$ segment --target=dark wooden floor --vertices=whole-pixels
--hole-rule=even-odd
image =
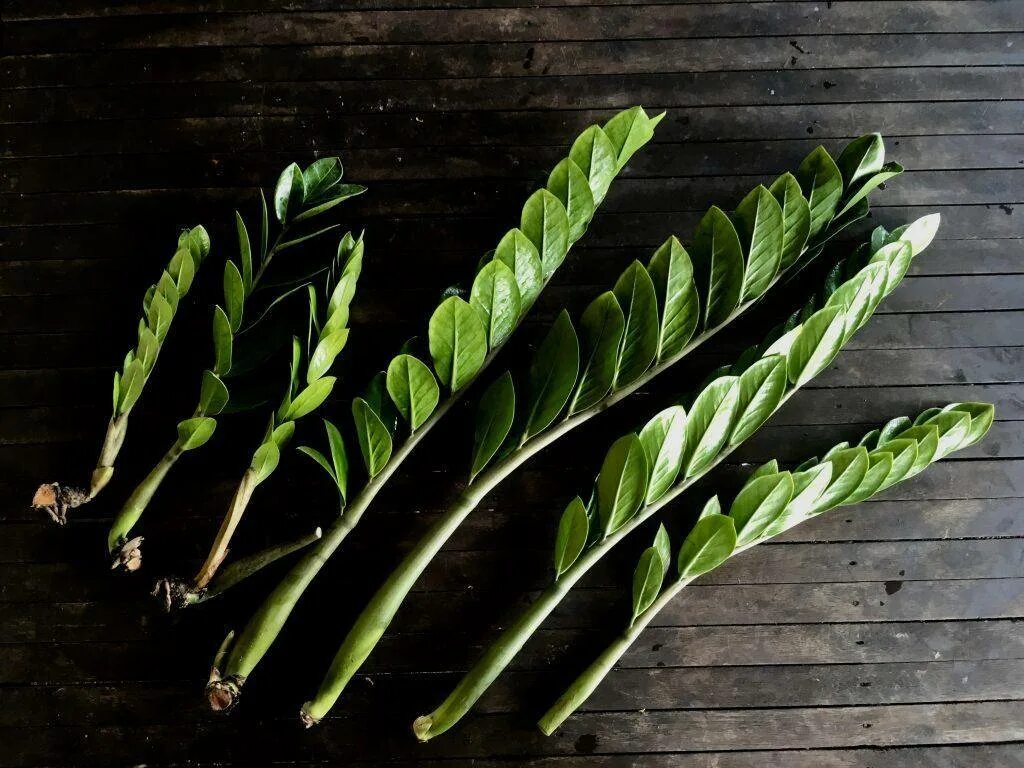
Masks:
[[[582,0],[234,0],[180,1],[9,0],[3,3],[0,120],[0,727],[0,766],[348,764],[528,765],[537,768],[924,768],[1024,767],[1024,435],[1024,2],[625,2]],[[501,622],[545,578],[556,510],[594,465],[599,447],[754,337],[761,321],[752,321],[644,394],[540,457],[481,509],[431,568],[351,694],[318,730],[302,732],[295,716],[360,602],[437,511],[466,462],[463,416],[437,432],[324,576],[230,718],[209,717],[198,695],[221,635],[249,612],[270,579],[174,619],[156,613],[144,593],[159,569],[192,567],[208,541],[258,424],[226,421],[213,448],[178,467],[147,523],[149,575],[114,580],[101,556],[105,521],[141,471],[158,457],[194,393],[196,368],[208,353],[205,311],[184,313],[129,437],[117,483],[63,531],[52,528],[24,506],[35,483],[89,467],[107,416],[109,373],[130,343],[137,304],[183,224],[206,223],[219,247],[232,249],[228,215],[288,161],[341,153],[349,177],[372,191],[346,210],[350,227],[367,227],[369,259],[343,385],[351,393],[421,321],[442,288],[465,276],[580,128],[634,102],[669,111],[652,146],[635,159],[544,303],[542,315],[566,302],[575,306],[673,231],[687,238],[702,206],[732,206],[750,186],[790,167],[819,141],[832,149],[856,134],[879,129],[908,172],[877,196],[873,220],[891,224],[934,210],[945,217],[939,239],[847,352],[742,451],[741,460],[798,459],[895,415],[962,398],[995,401],[999,419],[987,441],[877,501],[815,521],[745,555],[686,592],[578,715],[550,740],[531,728],[536,715],[619,625],[635,542],[578,590],[463,727],[423,748],[407,732],[412,717],[433,705]],[[309,468],[290,456],[242,526],[240,549],[330,519],[330,493]]]

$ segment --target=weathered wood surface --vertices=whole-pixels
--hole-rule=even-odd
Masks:
[[[6,0],[0,64],[0,612],[0,768],[32,766],[339,764],[559,768],[878,768],[1024,767],[1024,249],[1024,5],[1018,0],[883,2],[631,2],[627,0],[227,0],[102,3],[93,0]],[[294,717],[360,602],[440,510],[463,469],[467,413],[457,414],[384,493],[345,552],[317,582],[232,717],[211,718],[197,695],[219,638],[249,612],[274,574],[179,618],[158,615],[146,595],[149,578],[113,580],[100,553],[111,510],[159,453],[208,353],[205,309],[184,312],[132,428],[114,487],[65,530],[55,530],[24,506],[36,482],[89,466],[105,421],[110,371],[129,343],[138,299],[180,226],[203,221],[219,244],[232,243],[227,217],[287,162],[336,152],[371,193],[344,209],[348,226],[368,228],[368,261],[343,372],[343,391],[352,393],[421,322],[443,287],[463,278],[579,129],[635,101],[669,112],[650,148],[635,158],[523,333],[528,337],[564,303],[576,308],[671,232],[686,239],[706,204],[732,205],[749,187],[790,167],[819,142],[832,149],[859,133],[878,129],[908,172],[877,194],[872,220],[891,225],[933,210],[944,215],[940,237],[848,350],[701,488],[735,489],[751,462],[812,456],[886,418],[961,398],[995,401],[999,418],[987,441],[872,502],[816,520],[708,575],[666,610],[581,713],[549,740],[532,729],[532,720],[623,620],[631,560],[645,543],[635,540],[597,569],[556,613],[462,728],[422,748],[406,734],[411,717],[430,707],[545,577],[556,516],[570,483],[584,484],[609,439],[699,380],[785,314],[794,297],[772,301],[636,397],[541,455],[483,504],[428,571],[345,702],[314,732],[301,731]],[[206,457],[183,461],[146,521],[149,572],[187,569],[201,556],[259,424],[228,420]],[[335,503],[311,467],[292,458],[256,502],[237,546],[247,550],[329,520]],[[697,491],[666,517],[676,527],[703,496]]]

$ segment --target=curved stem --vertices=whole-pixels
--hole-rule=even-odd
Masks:
[[[115,519],[109,531],[107,544],[109,553],[114,554],[128,539],[131,532],[167,474],[183,452],[177,439],[165,454],[134,490]]]
[[[302,712],[304,721],[315,724],[332,707],[346,685],[375,647],[417,579],[444,543],[476,506],[481,496],[468,488],[447,514],[435,522],[428,532],[406,556],[375,594],[347,635],[314,699],[304,704]]]
[[[614,405],[647,383],[719,331],[749,306],[750,302],[736,309],[720,324],[702,333],[676,354],[652,367],[634,382],[610,394],[600,402],[564,419],[482,473],[448,510],[425,534],[375,594],[347,634],[316,697],[304,707],[304,716],[315,723],[334,704],[347,683],[370,654],[419,577],[436,554],[484,497],[531,457],[579,425]],[[477,692],[478,681],[470,681],[460,696],[472,703],[494,679],[481,677],[482,688]],[[520,645],[507,657],[500,647],[488,661],[487,667],[494,667],[495,677],[519,649]],[[559,589],[572,587],[566,572],[555,586]],[[519,631],[524,641],[534,630],[524,625]]]
[[[658,500],[644,507],[624,525],[589,548],[526,608],[521,618],[503,631],[480,660],[464,676],[442,704],[429,715],[418,718],[414,727],[417,737],[425,741],[446,731],[461,719],[521,649],[533,633],[554,609],[573,586],[619,542],[716,467],[739,446],[735,445],[727,448],[703,471],[679,483]],[[796,389],[796,387],[782,398],[778,407],[785,403]]]
[[[211,549],[205,561],[192,582],[193,591],[200,592],[206,588],[226,556],[229,543],[243,515],[257,484],[255,472],[251,469],[247,469],[243,475],[234,495],[228,515],[223,519]]]
[[[315,543],[270,594],[251,618],[232,648],[223,672],[225,677],[245,679],[255,669],[277,637],[305,590],[371,505],[376,496],[406,459],[431,430],[461,399],[463,395],[480,376],[500,350],[500,347],[488,354],[483,365],[470,383],[444,400],[420,427],[410,435],[392,455],[383,469],[366,484],[320,541]]]
[[[113,475],[115,462],[126,436],[128,414],[124,413],[111,418],[105,436],[96,466],[91,475],[89,495],[90,500],[96,497],[109,482]]]
[[[197,602],[204,602],[217,596],[249,577],[280,559],[309,546],[322,538],[322,530],[318,527],[312,533],[303,535],[297,539],[287,541],[272,545],[250,555],[236,560],[221,570],[198,599]]]
[[[265,600],[233,644],[221,671],[225,677],[243,680],[248,677],[271,646],[305,589],[352,529],[353,525],[346,515],[341,515],[321,539],[312,546],[281,580]]]
[[[674,583],[664,590],[652,604],[581,673],[540,720],[537,725],[545,735],[551,735],[563,722],[585,702],[601,682],[659,612],[688,584],[690,580],[682,580]]]

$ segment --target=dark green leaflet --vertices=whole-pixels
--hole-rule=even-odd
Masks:
[[[743,248],[735,228],[726,213],[716,206],[712,206],[699,224],[695,233],[691,250],[699,293],[705,297],[703,308],[703,327],[708,328],[716,326],[724,322],[739,304],[742,296],[745,269]]]
[[[746,259],[741,301],[746,302],[760,297],[769,287],[781,267],[784,247],[783,211],[781,206],[768,189],[760,185],[746,196],[737,208],[733,218]]]
[[[843,193],[843,176],[835,162],[823,148],[819,147],[806,158],[797,171],[795,175],[809,204],[809,239],[813,239],[825,229],[829,220],[834,216]]]
[[[625,319],[624,330],[617,357],[613,388],[618,388],[628,385],[645,373],[657,356],[659,339],[658,305],[654,285],[649,274],[639,262],[634,261],[625,271],[617,282],[613,291],[622,309]]]
[[[693,276],[693,267],[689,255],[674,235],[654,253],[647,268],[655,287],[659,305],[662,309],[658,345],[657,359],[661,361],[680,353],[693,336],[700,322],[700,299]]]
[[[488,387],[481,398],[478,408],[474,440],[473,456],[470,476],[472,480],[488,463],[498,451],[511,429],[515,414],[515,393],[513,381],[510,373],[506,371]]]
[[[589,519],[586,508],[581,499],[577,496],[570,503],[565,510],[560,521],[556,540],[554,561],[556,578],[573,564],[585,547],[589,534]]]
[[[522,438],[524,442],[547,428],[562,410],[568,400],[578,376],[580,354],[578,341],[568,313],[563,310],[558,317],[535,355],[527,377],[526,396],[526,420]]]
[[[622,438],[614,444],[606,456],[597,480],[597,493],[598,511],[605,537],[614,532],[629,520],[644,503],[649,477],[649,468],[644,448],[638,436],[631,434]]]
[[[625,318],[621,307],[614,293],[609,291],[597,297],[582,314],[580,322],[581,362],[579,379],[568,409],[570,414],[586,409],[601,401],[612,388],[619,348],[625,325]]]

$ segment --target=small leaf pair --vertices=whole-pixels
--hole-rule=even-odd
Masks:
[[[347,199],[363,193],[367,189],[359,185],[342,184],[343,167],[339,157],[328,157],[316,161],[303,170],[294,162],[281,173],[274,191],[274,210],[280,224],[301,222],[325,212]]]

